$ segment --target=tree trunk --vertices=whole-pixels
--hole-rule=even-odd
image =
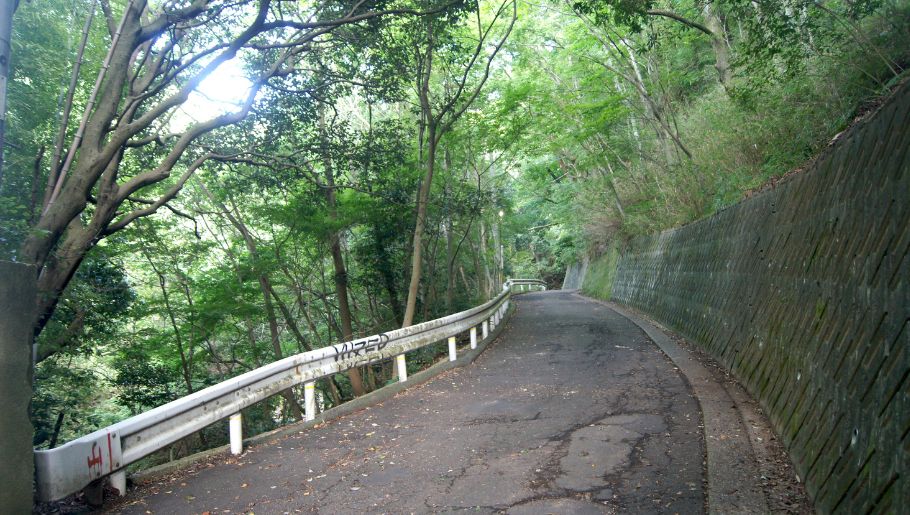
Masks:
[[[353,340],[352,314],[349,301],[347,273],[341,246],[339,231],[333,231],[329,236],[330,248],[334,270],[334,281],[342,332],[343,341]],[[323,157],[323,166],[325,182],[324,190],[330,221],[336,222],[338,218],[333,166],[328,151],[325,130],[324,112],[320,112],[319,126],[322,132],[324,152]],[[346,372],[351,382],[354,395],[360,396],[366,393],[359,368],[355,367],[350,369]]]
[[[451,313],[454,301],[455,280],[454,265],[455,262],[453,228],[453,224],[449,196],[447,190],[445,201],[446,205],[449,206],[445,215],[446,258],[446,275],[447,285],[445,293],[445,305],[447,313]],[[451,169],[451,157],[449,149],[447,147],[444,152],[444,157],[443,164],[446,177],[449,176]]]
[[[396,324],[400,326],[403,319],[403,311],[398,293],[398,286],[395,279],[395,275],[392,271],[394,266],[390,261],[387,247],[388,241],[386,229],[375,224],[372,228],[372,244],[373,252],[377,262],[377,269],[382,280],[382,285],[386,292],[389,302]]]
[[[668,140],[673,138],[670,130],[664,120],[662,115],[662,111],[648,91],[643,79],[637,59],[634,53],[630,49],[629,54],[629,58],[634,74],[634,85],[645,108],[648,120],[652,121],[655,133],[659,143],[664,152],[666,161],[668,165],[672,164],[675,160],[672,148]]]
[[[186,387],[186,395],[193,394],[193,389],[191,379],[191,372],[189,362],[186,355],[185,348],[181,332],[177,323],[175,314],[172,306],[170,302],[170,297],[167,290],[166,279],[162,272],[158,270],[147,255],[148,260],[159,279],[159,286],[161,290],[167,313],[173,329],[180,357],[182,374]]]
[[[480,240],[480,252],[481,262],[483,266],[483,276],[485,280],[484,297],[490,297],[492,292],[493,278],[490,270],[488,257],[487,254],[488,247],[487,246],[487,236],[485,228],[485,224],[481,220],[479,236]]]
[[[498,293],[498,288],[505,281],[504,276],[504,262],[503,249],[500,236],[500,227],[498,219],[492,225],[492,229],[494,244],[494,258],[496,261],[494,268],[496,272],[493,286],[494,290],[490,294]]]
[[[270,283],[268,285],[270,294],[279,308],[288,326],[302,348],[308,351],[312,351],[313,347],[309,343],[303,335],[298,326],[293,316],[285,302],[279,297]]]
[[[704,7],[705,26],[711,31],[712,46],[715,54],[715,69],[717,70],[719,82],[729,94],[732,80],[732,72],[730,62],[730,50],[726,38],[726,32],[724,26],[724,20],[712,10],[711,2],[707,2]]]
[[[711,37],[712,45],[715,55],[715,67],[718,73],[718,80],[728,93],[732,77],[732,72],[730,66],[730,60],[729,45],[727,44],[723,18],[712,11],[711,2],[706,2],[703,9],[705,21],[704,25],[680,15],[674,12],[660,9],[651,9],[646,12],[651,15],[667,17],[690,27],[701,31]]]
[[[425,227],[428,202],[435,164],[436,145],[436,128],[434,123],[429,123],[427,130],[427,154],[424,160],[426,171],[419,190],[417,202],[417,216],[412,244],[411,275],[409,285],[407,302],[402,327],[407,327],[413,324],[416,308],[416,302],[421,279],[422,261],[422,244]]]
[[[283,352],[281,348],[276,314],[270,296],[271,285],[265,270],[257,270],[258,280],[269,327],[271,343],[275,359],[279,360],[283,358]],[[258,257],[258,249],[255,239],[244,223],[225,205],[214,197],[200,180],[200,187],[206,195],[221,211],[242,236],[248,251],[257,268],[260,268]],[[304,417],[300,406],[293,391],[289,389],[280,393],[287,401],[287,408],[293,419],[300,420]]]
[[[2,190],[3,180],[3,167],[5,143],[5,136],[7,101],[7,87],[11,49],[12,23],[13,14],[18,4],[18,0],[0,0],[0,190]]]
[[[476,289],[471,299],[480,300],[485,290],[485,286],[483,272],[480,261],[480,251],[474,244],[473,240],[469,239],[469,243],[472,255],[474,270],[476,281]]]

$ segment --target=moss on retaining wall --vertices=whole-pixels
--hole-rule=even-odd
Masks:
[[[910,150],[910,86],[905,82],[880,111],[845,134],[803,173],[698,223],[635,240],[619,261],[612,293],[613,300],[638,308],[702,346],[733,372],[762,405],[791,454],[796,468],[821,512],[854,513],[905,511],[910,494]],[[606,266],[590,275],[594,293],[610,281]]]
[[[590,263],[581,288],[586,295],[603,300],[610,300],[614,281],[619,253],[616,245],[613,245],[603,254]]]

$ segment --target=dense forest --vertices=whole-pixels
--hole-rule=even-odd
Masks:
[[[35,394],[32,404],[36,448],[53,446],[291,354],[435,318],[490,299],[507,277],[539,277],[558,287],[567,264],[615,249],[630,238],[702,218],[802,165],[902,79],[910,62],[910,2],[903,0],[391,0],[285,1],[1,0],[5,12],[13,12],[5,123],[0,131],[0,259],[36,264],[41,292],[35,326]],[[392,365],[379,363],[318,383],[322,410],[394,381]],[[300,392],[290,391],[244,412],[249,433],[263,432],[300,417]],[[225,442],[225,428],[218,425],[171,449],[171,457]],[[411,360],[408,367],[423,367],[437,358],[432,348]]]

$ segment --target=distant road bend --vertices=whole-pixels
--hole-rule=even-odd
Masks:
[[[567,292],[549,291],[515,297],[516,311],[498,340],[469,367],[452,370],[382,403],[269,444],[254,446],[239,457],[224,457],[212,466],[178,479],[141,488],[111,509],[124,513],[417,513],[468,510],[484,513],[699,513],[705,510],[704,442],[699,405],[684,377],[640,328],[608,307]]]

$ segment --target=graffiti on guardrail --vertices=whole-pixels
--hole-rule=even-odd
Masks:
[[[101,453],[101,449],[95,443],[91,450],[91,454],[87,458],[87,468],[92,469],[97,465],[97,471],[91,471],[100,475],[103,462]]]
[[[385,333],[383,333],[352,341],[339,344],[333,346],[336,352],[336,354],[334,358],[336,362],[347,359],[361,356],[372,351],[380,351],[385,348],[391,338]]]

